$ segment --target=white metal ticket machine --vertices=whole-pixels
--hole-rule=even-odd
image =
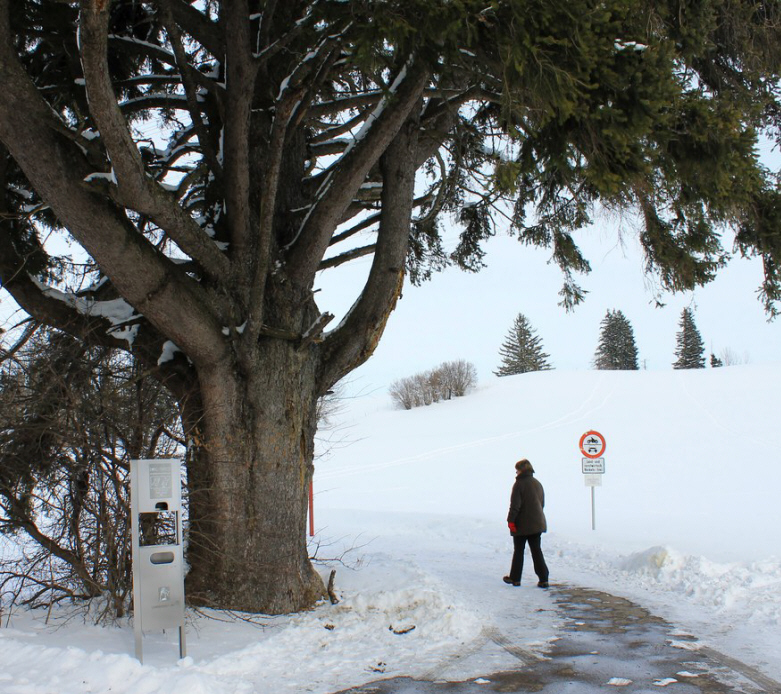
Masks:
[[[180,461],[176,459],[131,460],[131,515],[135,647],[136,657],[143,663],[143,631],[178,627],[180,659],[186,656],[184,609],[184,563],[183,559]]]

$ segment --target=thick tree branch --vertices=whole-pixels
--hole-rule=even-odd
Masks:
[[[257,252],[251,289],[251,299],[246,331],[246,342],[250,345],[255,345],[262,325],[266,280],[272,256],[272,244],[274,240],[274,224],[284,151],[290,128],[294,126],[294,116],[298,108],[303,108],[302,104],[308,85],[304,84],[306,77],[315,71],[319,74],[324,73],[336,54],[331,47],[333,41],[327,40],[322,42],[306,62],[299,65],[286,81],[286,87],[281,90],[276,102],[267,157],[267,166],[261,187]]]
[[[151,44],[136,41],[126,36],[108,35],[108,45],[114,49],[129,54],[136,54],[168,65],[174,69],[182,69],[174,54],[164,48]],[[224,92],[223,86],[191,65],[187,65],[186,70],[188,79],[221,99]],[[124,81],[117,82],[115,86],[123,86],[129,84],[137,84],[145,81],[165,83],[168,78],[173,79],[177,82],[181,81],[179,74],[174,72],[161,75],[146,75],[134,77]]]
[[[310,109],[310,116],[314,118],[320,118],[348,112],[352,109],[363,109],[377,104],[383,96],[383,92],[379,90],[357,94],[347,95],[343,97],[321,102],[317,104]]]
[[[376,212],[367,216],[349,228],[334,235],[329,242],[329,248],[348,239],[356,234],[369,228],[379,221],[381,214],[380,212]],[[362,203],[356,203],[354,202],[347,211],[340,225],[344,224],[352,219],[358,214],[366,211],[366,204]],[[434,197],[430,190],[423,195],[415,198],[413,202],[413,209],[430,202]],[[381,198],[379,189],[377,195]]]
[[[296,276],[302,285],[308,285],[311,281],[333,233],[366,177],[395,136],[419,101],[429,77],[429,70],[416,63],[407,66],[394,85],[365,124],[354,145],[342,158],[339,165],[323,183],[314,205],[303,222],[297,236],[289,246],[288,265],[291,276]]]
[[[345,95],[340,97],[320,102],[310,109],[310,115],[315,118],[322,118],[326,116],[331,116],[376,105],[383,96],[382,90],[377,90]],[[432,103],[441,105],[446,103],[453,105],[467,102],[482,92],[479,87],[473,87],[467,90],[426,89],[424,95],[432,100]]]
[[[174,198],[147,175],[139,150],[131,135],[116,99],[107,64],[107,34],[109,13],[107,4],[94,0],[84,0],[80,16],[80,45],[87,91],[92,114],[98,126],[118,182],[120,198],[125,204],[148,216],[173,239],[182,250],[198,262],[210,276],[217,278],[224,277],[228,270],[228,261],[198,225],[179,207]]]
[[[315,143],[310,144],[309,149],[313,157],[327,156],[337,154],[342,154],[348,147],[350,143],[347,139],[332,139],[319,144]]]
[[[378,235],[372,267],[363,292],[339,327],[327,336],[323,345],[323,370],[319,383],[319,391],[324,392],[346,374],[367,360],[374,351],[402,289],[413,202],[415,174],[415,153],[418,136],[418,117],[410,117],[396,136],[379,161],[384,183]]]
[[[79,147],[56,133],[60,126],[50,107],[41,99],[12,51],[14,45],[8,23],[7,0],[2,0],[0,7],[0,81],[4,86],[4,98],[0,100],[0,138],[34,187],[74,237],[98,263],[125,299],[186,353],[194,363],[209,366],[226,350],[218,322],[210,313],[208,297],[197,285],[151,245],[108,200],[92,193],[79,181],[92,172]]]
[[[366,217],[348,229],[337,234],[333,237],[329,243],[329,246],[333,246],[372,226],[378,222],[381,216],[379,212],[377,212]]]
[[[322,260],[318,269],[323,270],[335,267],[351,261],[361,257],[372,254],[376,249],[376,244],[371,244],[347,251],[339,255]]]
[[[0,250],[3,254],[3,259],[0,263],[0,275],[5,290],[9,292],[19,306],[37,321],[55,327],[86,341],[111,347],[125,349],[129,346],[127,342],[110,334],[112,324],[106,319],[79,312],[75,308],[47,293],[22,270],[18,272],[8,272],[8,267],[4,234],[0,234]]]
[[[231,258],[240,283],[248,283],[251,278],[251,266],[249,262],[254,249],[251,242],[250,181],[250,116],[257,66],[252,58],[248,4],[246,0],[236,0],[224,6],[223,24],[226,36],[231,37],[226,43],[227,66],[226,71],[227,93],[224,132],[224,156],[225,194],[231,240]],[[248,290],[244,289],[242,293],[248,295]]]
[[[212,55],[218,58],[224,54],[225,50],[224,36],[210,19],[197,9],[195,5],[185,0],[171,0],[168,4],[177,24]]]
[[[331,125],[326,126],[321,123],[315,123],[324,130],[311,138],[310,143],[315,146],[331,142],[342,135],[354,130],[359,124],[365,122],[372,112],[370,108],[365,108],[353,117],[340,124],[331,126]],[[378,96],[374,101],[375,106],[381,100]]]
[[[30,276],[25,266],[25,259],[19,256],[10,242],[7,231],[0,226],[0,281],[3,287],[25,311],[38,323],[54,327],[89,344],[130,351],[143,363],[149,374],[164,384],[180,398],[185,396],[192,383],[192,372],[183,360],[161,363],[164,339],[142,316],[132,316],[125,323],[111,320],[104,309],[110,302],[91,299],[85,300],[82,296],[69,295],[47,287]]]
[[[222,168],[212,145],[206,125],[203,120],[197,97],[197,88],[192,78],[189,57],[186,53],[180,31],[172,15],[171,7],[174,3],[170,0],[161,0],[161,12],[166,30],[168,32],[184,87],[193,128],[197,136],[202,151],[214,175],[219,179],[222,174]]]

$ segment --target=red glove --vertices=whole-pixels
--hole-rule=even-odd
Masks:
[[[515,523],[509,522],[508,523],[508,527],[511,533],[515,534],[517,531]]]

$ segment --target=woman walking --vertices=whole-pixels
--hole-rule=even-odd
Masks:
[[[503,577],[503,581],[514,586],[520,586],[523,567],[525,548],[528,543],[532,557],[535,572],[538,578],[537,586],[547,589],[549,573],[541,547],[541,533],[548,531],[544,511],[544,489],[540,482],[534,478],[534,469],[526,458],[515,463],[516,479],[512,489],[509,512],[507,519],[509,529],[513,538],[514,550],[509,576]]]

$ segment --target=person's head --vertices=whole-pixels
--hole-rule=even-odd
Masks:
[[[515,467],[517,474],[523,474],[534,473],[534,470],[529,460],[524,458],[518,461],[515,465]]]

